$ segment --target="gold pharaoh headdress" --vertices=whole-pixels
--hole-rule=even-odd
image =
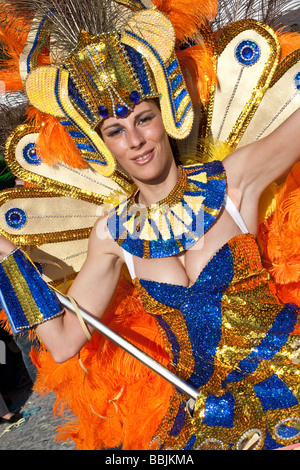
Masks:
[[[15,53],[15,68],[26,84],[27,91],[46,114],[31,110],[35,119],[16,127],[6,143],[6,162],[14,175],[36,187],[24,188],[13,188],[0,193],[0,232],[19,245],[38,245],[56,261],[61,260],[73,272],[78,272],[85,257],[87,240],[92,226],[106,204],[116,206],[133,191],[132,182],[118,169],[108,178],[95,169],[107,174],[114,170],[113,158],[107,165],[107,150],[94,129],[108,109],[109,114],[117,110],[126,112],[132,105],[130,97],[135,99],[161,95],[161,106],[167,131],[172,135],[174,128],[177,136],[187,134],[192,117],[191,107],[173,49],[174,43],[173,28],[166,16],[170,18],[176,30],[176,52],[189,78],[198,83],[202,74],[204,84],[209,67],[207,56],[197,56],[197,36],[200,29],[211,60],[211,45],[214,44],[218,84],[211,92],[207,107],[200,113],[196,108],[195,134],[189,134],[188,145],[198,143],[197,135],[207,137],[200,141],[199,153],[182,144],[180,158],[182,163],[193,164],[200,159],[217,158],[214,145],[213,152],[206,151],[212,137],[224,141],[230,149],[257,139],[271,131],[299,106],[299,50],[295,51],[279,64],[280,46],[274,31],[256,21],[243,20],[226,27],[216,44],[204,27],[215,0],[202,0],[193,4],[187,0],[153,0],[165,15],[159,13],[150,1],[142,0],[122,0],[122,8],[128,11],[125,21],[117,10],[117,22],[113,21],[104,30],[100,26],[102,13],[109,12],[104,24],[110,16],[109,5],[118,5],[112,0],[15,0],[1,2],[0,17],[0,34],[12,8],[13,27],[8,31],[5,43],[11,45],[10,53]],[[118,57],[120,81],[110,71],[109,80],[102,73],[98,55],[106,58],[105,66],[113,63],[108,57]],[[20,29],[23,43],[17,42],[15,6],[21,6]],[[191,37],[196,46],[178,52],[181,45]],[[105,80],[101,97],[107,101],[101,103],[99,96],[100,86],[93,83],[101,77]],[[13,76],[12,87],[6,89],[23,89],[22,81]],[[204,65],[191,74],[191,61]],[[30,17],[23,20],[23,10],[31,5]],[[39,155],[36,151],[41,135],[44,146]],[[77,150],[76,159],[63,158],[72,154],[72,149]],[[121,54],[109,47],[114,40]],[[54,166],[46,164],[53,155]],[[222,147],[218,158],[223,158],[225,154]],[[49,12],[52,7],[57,8],[52,17]],[[120,102],[114,92],[118,92],[124,102]],[[106,56],[101,49],[101,44],[106,47]],[[120,95],[120,83],[125,84]],[[49,279],[57,278],[50,272]],[[2,69],[1,78],[6,83]],[[16,41],[9,41],[13,34]]]
[[[97,165],[97,169],[105,176],[111,175],[115,169],[115,160],[95,130],[96,126],[107,116],[126,117],[136,104],[145,99],[160,97],[162,115],[167,134],[176,139],[184,139],[189,133],[193,123],[193,108],[175,52],[175,34],[171,21],[148,0],[123,0],[119,2],[136,11],[120,30],[97,35],[82,30],[77,45],[61,65],[48,65],[35,68],[28,74],[25,85],[27,95],[31,104],[39,110],[56,117],[69,133],[86,161]]]

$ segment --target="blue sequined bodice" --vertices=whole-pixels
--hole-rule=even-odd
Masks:
[[[192,384],[197,387],[203,386],[212,375],[215,352],[221,337],[222,316],[220,307],[223,294],[232,278],[233,272],[231,257],[226,244],[210,261],[198,277],[195,283],[191,287],[186,287],[149,281],[140,280],[140,284],[153,299],[179,312],[186,326],[186,331],[195,362],[194,369],[188,380]],[[178,365],[182,352],[177,338],[164,315],[158,315],[156,318],[166,333],[172,347],[173,356],[172,361],[174,368]]]
[[[158,434],[164,448],[176,448],[176,442],[185,439],[187,448],[194,448],[211,441],[225,448],[237,448],[244,434],[252,429],[258,429],[260,448],[276,448],[299,440],[300,408],[299,403],[300,395],[293,357],[294,353],[293,344],[298,337],[293,334],[298,316],[298,307],[292,304],[281,304],[274,293],[274,286],[269,274],[262,266],[258,247],[254,236],[249,234],[235,236],[214,255],[191,287],[186,287],[143,280],[134,281],[146,310],[156,317],[166,341],[166,348],[170,353],[170,364],[176,374],[200,390],[193,419],[188,418],[183,398],[179,391]],[[298,423],[283,429],[284,420],[291,416]],[[170,429],[166,432],[168,420]]]

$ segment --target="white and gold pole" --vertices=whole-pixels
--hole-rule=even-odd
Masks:
[[[77,306],[84,321],[89,324],[95,329],[138,360],[165,379],[192,399],[196,400],[198,396],[198,390],[185,382],[155,360],[125,339],[106,325],[90,314],[83,309]],[[63,306],[72,312],[76,313],[75,309],[70,299],[62,293],[55,290],[55,292]],[[191,408],[194,406],[190,403]]]

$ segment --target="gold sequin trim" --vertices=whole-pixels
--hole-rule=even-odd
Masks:
[[[269,45],[271,50],[269,58],[259,79],[255,86],[251,97],[246,104],[229,135],[225,143],[234,148],[237,146],[246,129],[258,107],[262,99],[264,94],[270,85],[273,76],[278,65],[280,53],[280,46],[279,41],[274,31],[269,27],[255,20],[248,20],[238,21],[226,28],[216,46],[215,59],[217,64],[217,60],[231,40],[240,33],[248,29],[252,29],[262,36],[266,40]],[[211,96],[209,103],[207,124],[205,138],[209,137],[212,120],[214,105],[214,87],[212,87]]]
[[[0,226],[0,233],[11,241],[19,246],[25,246],[29,245],[34,246],[39,246],[48,243],[64,242],[85,239],[89,238],[92,228],[88,227],[83,229],[77,229],[67,230],[48,233],[15,235],[6,232],[4,228]],[[42,191],[36,188],[29,188],[24,187],[20,188],[13,188],[5,190],[0,193],[0,207],[4,204],[15,199],[32,199],[33,202],[35,198],[54,198],[58,196],[55,194]]]
[[[17,177],[46,191],[79,199],[95,204],[100,204],[105,203],[111,205],[117,204],[118,192],[119,191],[113,190],[111,196],[103,196],[99,193],[89,191],[64,183],[49,178],[45,176],[41,176],[23,168],[18,162],[15,156],[17,146],[20,140],[27,135],[39,132],[36,128],[29,124],[18,126],[10,136],[6,144],[5,155],[5,159],[12,173]],[[114,175],[107,179],[108,185],[111,178],[114,181],[128,194],[132,188],[132,184],[129,178],[117,169]]]
[[[17,297],[20,304],[24,312],[26,312],[26,317],[30,325],[34,325],[45,321],[37,305],[33,300],[33,296],[28,285],[28,284],[23,275],[20,271],[18,266],[13,256],[8,256],[1,264],[4,269],[7,276],[8,277]]]

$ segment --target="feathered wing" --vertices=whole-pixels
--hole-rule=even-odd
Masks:
[[[255,19],[274,28],[275,26],[281,23],[288,26],[288,23],[283,21],[286,15],[293,15],[295,20],[295,13],[298,14],[299,6],[296,2],[292,2],[289,0],[250,0],[246,2],[239,0],[232,0],[228,1],[224,0],[219,0],[218,5],[218,13],[212,24],[212,29],[217,30],[222,29],[232,23],[244,19]]]
[[[0,77],[6,83],[6,90],[11,90],[14,98],[19,94],[25,99],[12,127],[7,126],[6,162],[14,175],[25,182],[25,187],[7,189],[0,194],[0,219],[1,233],[26,249],[34,260],[43,268],[45,279],[60,289],[67,289],[82,265],[86,254],[89,233],[97,217],[132,191],[132,183],[128,177],[118,170],[112,178],[104,178],[90,163],[86,165],[57,119],[28,106],[23,90],[23,82],[30,70],[50,62],[59,64],[76,43],[80,29],[99,33],[99,25],[104,17],[92,16],[100,2],[81,2],[69,0],[64,2],[52,1],[27,1],[1,2],[4,8],[0,27],[7,56],[6,67]],[[73,439],[78,448],[87,449],[116,446],[122,443],[124,449],[142,449],[147,447],[168,406],[173,386],[96,333],[81,352],[81,359],[87,373],[82,368],[76,358],[61,365],[56,365],[43,346],[39,353],[33,352],[34,360],[39,370],[39,377],[35,388],[41,392],[52,390],[57,394],[56,411],[62,410],[65,400],[78,418],[75,423],[60,430],[59,438]],[[192,7],[188,2],[161,1],[156,3],[174,23],[179,42],[193,38],[194,48],[178,51],[179,58],[198,85],[194,92],[194,101],[198,102],[208,94],[210,84],[206,78],[214,76],[212,45],[205,45],[199,31],[201,24],[209,36],[208,22],[216,11],[216,1],[208,1]],[[130,281],[124,281],[126,271],[122,276],[113,301],[104,320],[112,327],[166,366],[169,360],[155,321],[144,312]],[[124,10],[116,15],[115,2],[105,2],[109,20],[118,19],[118,24],[128,12],[128,6],[138,5],[142,2],[125,1],[120,6]],[[45,34],[43,17],[53,6],[59,13],[52,16],[51,39]],[[111,21],[103,20],[108,30],[114,29]],[[35,43],[41,42],[41,48],[32,48],[33,38]],[[16,44],[11,41],[13,30],[16,37]],[[89,21],[96,23],[92,27],[88,26]],[[201,77],[205,69],[207,76]]]
[[[289,12],[290,2],[263,2],[257,1],[246,2],[219,2],[219,14],[213,25],[213,29],[221,28],[221,32],[217,34],[215,47],[217,84],[212,87],[210,98],[204,113],[205,125],[199,128],[198,138],[194,143],[202,160],[217,158],[222,159],[236,148],[253,142],[269,134],[300,106],[300,34],[282,27],[282,18]],[[266,265],[274,276],[277,286],[279,295],[284,302],[294,302],[300,306],[299,273],[299,224],[298,219],[300,190],[299,185],[299,164],[297,164],[286,178],[275,182],[266,189],[261,199],[259,218],[259,240]],[[184,150],[187,163],[191,163],[195,149],[191,149],[189,144]],[[254,14],[257,8],[256,17],[269,23],[262,23],[256,19],[240,19],[245,15]],[[295,14],[299,13],[299,8],[296,4],[292,7]],[[226,26],[227,20],[231,23]],[[269,24],[276,28],[270,28]]]
[[[218,15],[212,27],[209,23],[217,12],[216,1],[190,3],[186,1],[154,0],[157,7],[172,19],[178,40],[178,57],[190,87],[190,92],[198,111],[193,134],[196,146],[181,144],[182,158],[193,161],[201,148],[201,158],[221,158],[248,139],[255,140],[263,130],[267,132],[298,104],[296,92],[292,100],[288,94],[296,83],[293,74],[298,62],[299,35],[276,33],[256,20],[243,20],[245,16],[259,13],[261,20],[274,20],[276,8],[288,2],[247,2],[248,7],[238,1],[220,2]],[[6,158],[14,174],[30,187],[6,191],[1,194],[1,232],[33,251],[42,265],[48,259],[48,279],[57,283],[74,277],[84,259],[89,231],[103,204],[114,204],[115,198],[125,197],[131,189],[131,181],[119,171],[113,179],[105,179],[90,165],[85,165],[75,150],[64,154],[64,149],[72,145],[56,120],[31,108],[27,108],[27,123],[20,120],[19,125],[10,136],[6,148]],[[54,390],[57,395],[57,412],[66,398],[70,407],[78,417],[78,421],[60,431],[60,439],[74,439],[78,448],[86,449],[116,446],[123,442],[124,449],[147,448],[156,427],[167,409],[172,389],[171,385],[96,334],[82,351],[82,361],[88,373],[81,369],[76,358],[62,365],[56,365],[44,350],[34,358],[41,372],[36,387],[45,391]],[[7,39],[14,24],[18,26],[16,48],[10,55],[10,67],[5,78],[10,90],[23,91],[19,71],[19,60],[28,42],[28,34],[34,37],[43,32],[31,24],[39,6],[41,14],[56,6],[60,16],[53,16],[53,36],[50,60],[49,45],[45,37],[44,49],[32,53],[29,68],[52,60],[57,64],[72,46],[75,36],[74,20],[79,29],[91,30],[86,21],[94,21],[94,28],[104,17],[92,17],[97,1],[81,2],[69,0],[65,2],[51,1],[32,1],[1,2],[5,8],[11,8],[12,22],[4,27]],[[131,283],[121,280],[114,299],[106,315],[106,322],[167,366],[168,361],[157,326],[143,311]],[[277,86],[286,92],[284,99],[274,105],[272,113],[264,116],[264,124],[260,125],[260,112],[278,95]],[[251,41],[248,55],[258,47],[259,60],[247,68],[241,61],[247,41]],[[119,3],[125,18],[129,7],[139,9],[142,3],[147,1],[124,0]],[[109,24],[116,19],[115,2],[106,2]],[[266,202],[262,215],[265,222],[268,208],[274,220],[273,190],[270,202]],[[59,48],[55,38],[63,36],[63,48]],[[235,76],[229,76],[228,67],[234,63]],[[33,150],[37,141],[42,155]],[[58,139],[56,148],[52,149],[50,143]],[[68,378],[68,385],[61,384],[62,378]],[[263,233],[271,240],[271,230]],[[26,76],[28,68],[20,67]],[[282,188],[283,204],[286,195]],[[60,8],[64,9],[63,22]],[[101,356],[97,353],[101,345]]]

